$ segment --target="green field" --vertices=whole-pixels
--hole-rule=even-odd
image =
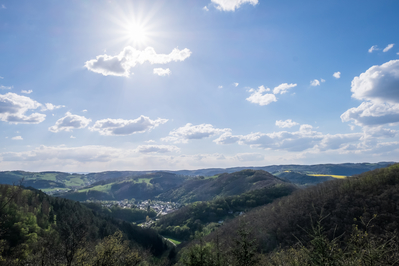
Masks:
[[[170,238],[163,237],[166,239],[170,241],[176,245],[177,245],[181,244],[181,242],[177,240]]]

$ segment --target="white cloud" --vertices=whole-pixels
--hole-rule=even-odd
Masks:
[[[341,116],[341,120],[344,122],[349,122],[353,121],[356,125],[361,126],[376,126],[393,123],[399,123],[399,104],[381,103],[375,103],[367,101],[368,102],[363,102],[357,107],[352,108],[344,112]]]
[[[324,136],[320,143],[318,145],[319,149],[323,151],[328,150],[334,150],[339,149],[344,147],[350,143],[357,142],[360,140],[363,135],[362,133],[352,133],[348,134],[338,134],[332,135],[328,134]]]
[[[163,138],[162,141],[170,141],[176,143],[186,143],[189,141],[187,140],[200,139],[207,138],[215,135],[219,135],[229,131],[231,130],[227,128],[223,129],[214,128],[211,124],[207,124],[193,125],[191,123],[187,123],[186,125],[170,132],[168,137]]]
[[[237,160],[246,162],[249,161],[263,161],[265,157],[264,155],[257,153],[240,153],[236,155]]]
[[[72,139],[76,139],[76,136],[75,138],[72,134],[70,137]]]
[[[6,86],[0,85],[0,89],[3,90],[9,90],[13,89],[13,86]]]
[[[273,94],[264,93],[268,91],[271,89],[267,89],[263,86],[259,86],[258,90],[251,89],[248,91],[252,93],[251,94],[246,100],[252,103],[258,104],[262,106],[267,105],[273,102],[276,102],[277,100],[276,96]]]
[[[341,120],[344,122],[352,122],[356,125],[361,126],[378,126],[386,124],[399,123],[399,60],[392,60],[381,65],[376,65],[371,67],[365,72],[354,78],[351,85],[352,97],[359,100],[364,100],[358,107],[351,108],[341,115]]]
[[[216,6],[217,9],[224,11],[235,11],[235,9],[237,9],[243,4],[248,3],[254,6],[257,4],[258,4],[258,0],[211,0]]]
[[[219,87],[218,85],[218,89],[222,89],[223,87],[221,84]]]
[[[371,53],[376,50],[379,50],[379,48],[377,48],[377,45],[372,46],[371,48],[369,48],[368,52]]]
[[[87,127],[88,125],[92,120],[90,119],[85,118],[84,116],[74,115],[69,112],[67,112],[64,117],[57,120],[55,125],[51,127],[49,127],[49,131],[56,133],[61,131],[65,131],[69,132],[74,130],[72,129],[79,129]]]
[[[30,94],[34,91],[30,90],[21,90],[21,93],[26,94]]]
[[[137,147],[136,151],[142,153],[166,153],[175,152],[179,152],[180,150],[179,148],[173,145],[141,145]]]
[[[383,52],[387,52],[388,51],[392,48],[393,48],[394,44],[388,44],[390,45],[386,45],[388,46],[384,48],[383,51]]]
[[[0,79],[4,79],[4,77],[0,76]]]
[[[44,106],[43,106],[41,111],[50,111],[61,108],[66,107],[63,105],[54,105],[50,103],[45,103]]]
[[[369,68],[366,72],[362,73],[359,77],[355,77],[352,82],[351,87],[352,85],[351,91],[353,92],[352,97],[361,100],[367,100],[383,102],[385,101],[393,103],[399,103],[399,60],[392,60],[385,63],[380,66],[376,65]]]
[[[41,104],[35,101],[28,97],[15,94],[16,93],[8,93],[3,95],[0,94],[0,120],[2,121],[16,124],[21,123],[29,123],[36,124],[41,122],[45,120],[46,115],[38,113],[33,113],[29,115],[25,115],[27,111],[36,109],[42,106]]]
[[[155,48],[149,47],[145,48],[143,51],[137,50],[130,46],[126,46],[122,52],[115,56],[103,55],[98,56],[94,59],[90,60],[85,63],[85,67],[89,70],[98,73],[102,74],[105,76],[110,75],[119,76],[123,76],[127,77],[131,74],[130,69],[134,67],[139,63],[142,64],[148,62],[151,64],[165,64],[169,63],[173,61],[183,61],[191,55],[191,51],[187,48],[180,50],[176,48],[169,54],[157,54],[154,49]]]
[[[323,83],[326,81],[323,79],[319,80]]]
[[[310,81],[310,85],[313,86],[320,86],[320,81],[316,79],[312,80],[314,81]]]
[[[247,145],[252,148],[256,148],[276,150],[294,151],[295,152],[302,151],[316,147],[324,137],[322,133],[318,132],[312,130],[312,126],[304,124],[305,125],[301,125],[299,131],[293,132],[282,131],[278,132],[268,133],[264,133],[258,132],[245,135],[233,135],[229,132],[222,135],[217,139],[213,141],[219,145],[226,144],[230,144],[237,143],[241,145]]]
[[[6,9],[6,6],[3,4],[1,5],[2,9]]]
[[[282,120],[278,120],[275,122],[275,126],[276,125],[281,128],[290,128],[294,126],[298,125],[298,123],[293,121],[290,119],[284,121]]]
[[[283,94],[289,91],[287,90],[297,86],[297,84],[295,84],[291,83],[291,84],[284,83],[282,84],[281,84],[273,89],[273,93],[276,94]]]
[[[166,76],[171,74],[171,72],[169,68],[165,69],[161,68],[154,68],[153,73],[158,75],[161,76]]]
[[[155,120],[152,120],[148,117],[142,115],[138,118],[133,120],[115,119],[109,119],[111,118],[96,121],[94,125],[88,129],[92,131],[98,131],[102,135],[108,136],[123,135],[129,135],[139,133],[143,133],[149,131],[158,126],[167,122],[169,119],[163,119],[159,118]]]
[[[341,74],[341,72],[336,72],[333,74],[333,78],[334,77],[337,79],[339,79]]]
[[[85,109],[83,110],[81,111],[83,112],[87,112],[87,110]]]
[[[233,83],[233,84],[236,88],[239,84],[240,83]]]
[[[16,136],[11,138],[13,139],[11,140],[22,140],[24,139],[20,136]]]
[[[206,6],[204,6],[203,9],[205,11],[209,11],[208,7]]]

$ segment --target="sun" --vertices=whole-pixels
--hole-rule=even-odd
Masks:
[[[128,38],[131,43],[138,44],[143,44],[147,42],[148,38],[148,32],[144,26],[139,24],[131,24],[126,27],[126,33]]]

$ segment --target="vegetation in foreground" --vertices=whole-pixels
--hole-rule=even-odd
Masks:
[[[79,203],[64,199],[51,197],[39,191],[26,190],[16,186],[0,185],[0,265],[137,265],[143,261],[159,260],[172,247],[164,239],[151,229],[144,229],[126,222],[104,216],[92,211]],[[109,260],[115,262],[110,264]]]

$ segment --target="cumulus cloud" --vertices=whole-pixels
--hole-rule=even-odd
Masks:
[[[390,44],[386,46],[383,50],[383,52],[387,52],[388,51],[392,48],[393,48],[394,44]]]
[[[219,87],[218,85],[218,89],[222,89],[223,87],[221,84]]]
[[[383,103],[363,102],[357,107],[351,108],[345,112],[341,116],[341,120],[344,122],[353,122],[359,126],[377,126],[385,124],[398,123],[399,121],[399,105],[397,104]]]
[[[233,83],[233,84],[236,88],[239,84],[240,83]]]
[[[159,118],[155,120],[152,120],[148,117],[142,115],[138,118],[133,120],[115,119],[109,119],[111,118],[96,121],[94,125],[88,129],[92,131],[98,131],[102,135],[108,136],[125,135],[129,135],[139,133],[143,133],[149,131],[158,126],[167,122],[169,119],[163,119]]]
[[[141,145],[137,147],[136,151],[142,153],[166,153],[175,152],[179,152],[180,150],[179,148],[173,145]]]
[[[215,135],[219,135],[229,131],[231,130],[227,128],[223,129],[214,128],[211,124],[206,124],[194,125],[190,123],[187,123],[186,125],[170,132],[168,137],[163,138],[162,141],[170,141],[176,143],[186,143],[189,141],[187,140],[200,139],[207,138]]]
[[[13,139],[11,140],[22,140],[24,139],[20,136],[16,136],[11,138]]]
[[[251,89],[248,91],[252,93],[251,94],[246,100],[252,103],[258,104],[262,106],[267,105],[273,102],[276,102],[277,100],[276,96],[274,94],[266,93],[264,93],[271,90],[269,89],[267,89],[263,86],[261,86],[257,89],[259,90]]]
[[[206,6],[204,6],[203,9],[205,11],[209,11],[208,7]]]
[[[241,154],[237,154],[236,157],[237,160],[246,162],[249,161],[263,161],[265,157],[264,155],[257,153],[239,153]]]
[[[224,11],[234,11],[240,7],[241,5],[246,3],[250,4],[254,6],[257,4],[258,4],[258,0],[211,0],[216,6],[217,9]]]
[[[284,121],[282,120],[277,120],[275,123],[275,125],[281,128],[290,128],[294,126],[298,125],[298,123],[291,120],[292,119],[288,119]]]
[[[316,79],[312,80],[314,81],[310,81],[310,85],[313,86],[320,86],[320,81]]]
[[[28,97],[15,94],[16,93],[8,93],[3,95],[0,94],[0,120],[2,121],[16,124],[21,123],[29,123],[36,124],[44,121],[46,116],[45,114],[35,113],[29,115],[25,114],[30,110],[34,110],[42,106],[41,104],[35,101]]]
[[[154,68],[153,73],[158,75],[161,76],[166,76],[171,74],[171,70],[169,68],[165,69],[161,68]]]
[[[333,78],[334,77],[337,79],[339,79],[341,74],[341,72],[336,72],[333,74]]]
[[[155,48],[149,47],[145,48],[143,51],[137,50],[130,46],[126,46],[122,52],[115,56],[103,55],[98,56],[94,59],[90,60],[85,63],[85,67],[89,70],[98,73],[102,74],[105,76],[109,75],[118,76],[123,76],[127,77],[131,74],[130,72],[131,68],[135,67],[138,63],[141,64],[148,62],[151,64],[165,64],[169,63],[173,61],[183,61],[192,55],[190,50],[186,48],[182,50],[176,48],[169,54],[157,54],[154,49]]]
[[[21,90],[21,93],[26,94],[30,94],[34,91],[30,90]]]
[[[353,98],[364,101],[357,107],[351,108],[341,115],[341,120],[344,122],[352,122],[356,125],[361,126],[377,126],[387,124],[399,123],[399,60],[392,60],[381,65],[376,65],[369,68],[368,70],[352,80],[351,89]]]
[[[399,60],[392,60],[379,66],[377,65],[370,67],[367,71],[363,73],[358,77],[354,78],[351,85],[352,97],[361,100],[367,100],[378,101],[382,102],[387,101],[393,103],[399,103]]]
[[[377,48],[377,45],[374,45],[370,48],[369,48],[368,52],[371,53],[376,50],[379,50],[379,48]]]
[[[283,94],[289,91],[287,90],[293,88],[297,86],[297,84],[295,84],[291,83],[291,84],[290,84],[285,83],[281,84],[273,89],[273,93],[276,94]]]
[[[273,102],[277,101],[275,94],[283,94],[287,93],[288,90],[297,86],[297,84],[290,83],[292,84],[283,83],[273,89],[273,94],[269,93],[265,93],[271,91],[270,88],[266,88],[262,85],[263,86],[258,87],[258,90],[252,89],[252,88],[247,91],[251,92],[251,94],[246,100],[252,103],[258,104],[262,106],[267,105]]]
[[[364,101],[357,107],[351,108],[341,115],[341,120],[344,122],[352,122],[356,125],[366,127],[368,126],[373,127],[380,126],[386,124],[392,124],[399,123],[399,60],[392,60],[379,66],[378,65],[370,67],[368,70],[352,80],[352,98]]]
[[[54,105],[50,103],[45,103],[44,106],[43,106],[41,111],[48,111],[48,110],[50,111],[61,108],[66,107],[63,105]]]
[[[332,135],[328,134],[324,136],[323,137],[321,141],[318,145],[319,149],[323,151],[328,150],[334,150],[342,148],[345,146],[349,145],[351,143],[357,142],[362,138],[363,134],[361,133],[352,133],[348,134],[338,134]]]
[[[237,143],[241,145],[247,145],[253,148],[270,149],[275,150],[296,151],[302,151],[313,148],[324,138],[323,134],[319,132],[313,131],[313,126],[304,124],[306,125],[301,125],[299,130],[295,132],[290,132],[284,131],[269,133],[264,133],[258,132],[245,135],[233,135],[230,131],[223,134],[218,138],[213,141],[219,145],[226,144],[230,144]]]
[[[88,125],[92,120],[90,119],[85,118],[84,116],[74,115],[69,112],[67,112],[64,117],[57,120],[55,125],[51,127],[49,127],[49,131],[56,133],[57,133],[61,131],[65,131],[70,132],[74,130],[72,129],[79,129],[87,127]]]
[[[9,90],[13,89],[13,86],[6,86],[0,85],[0,89],[3,90]]]

